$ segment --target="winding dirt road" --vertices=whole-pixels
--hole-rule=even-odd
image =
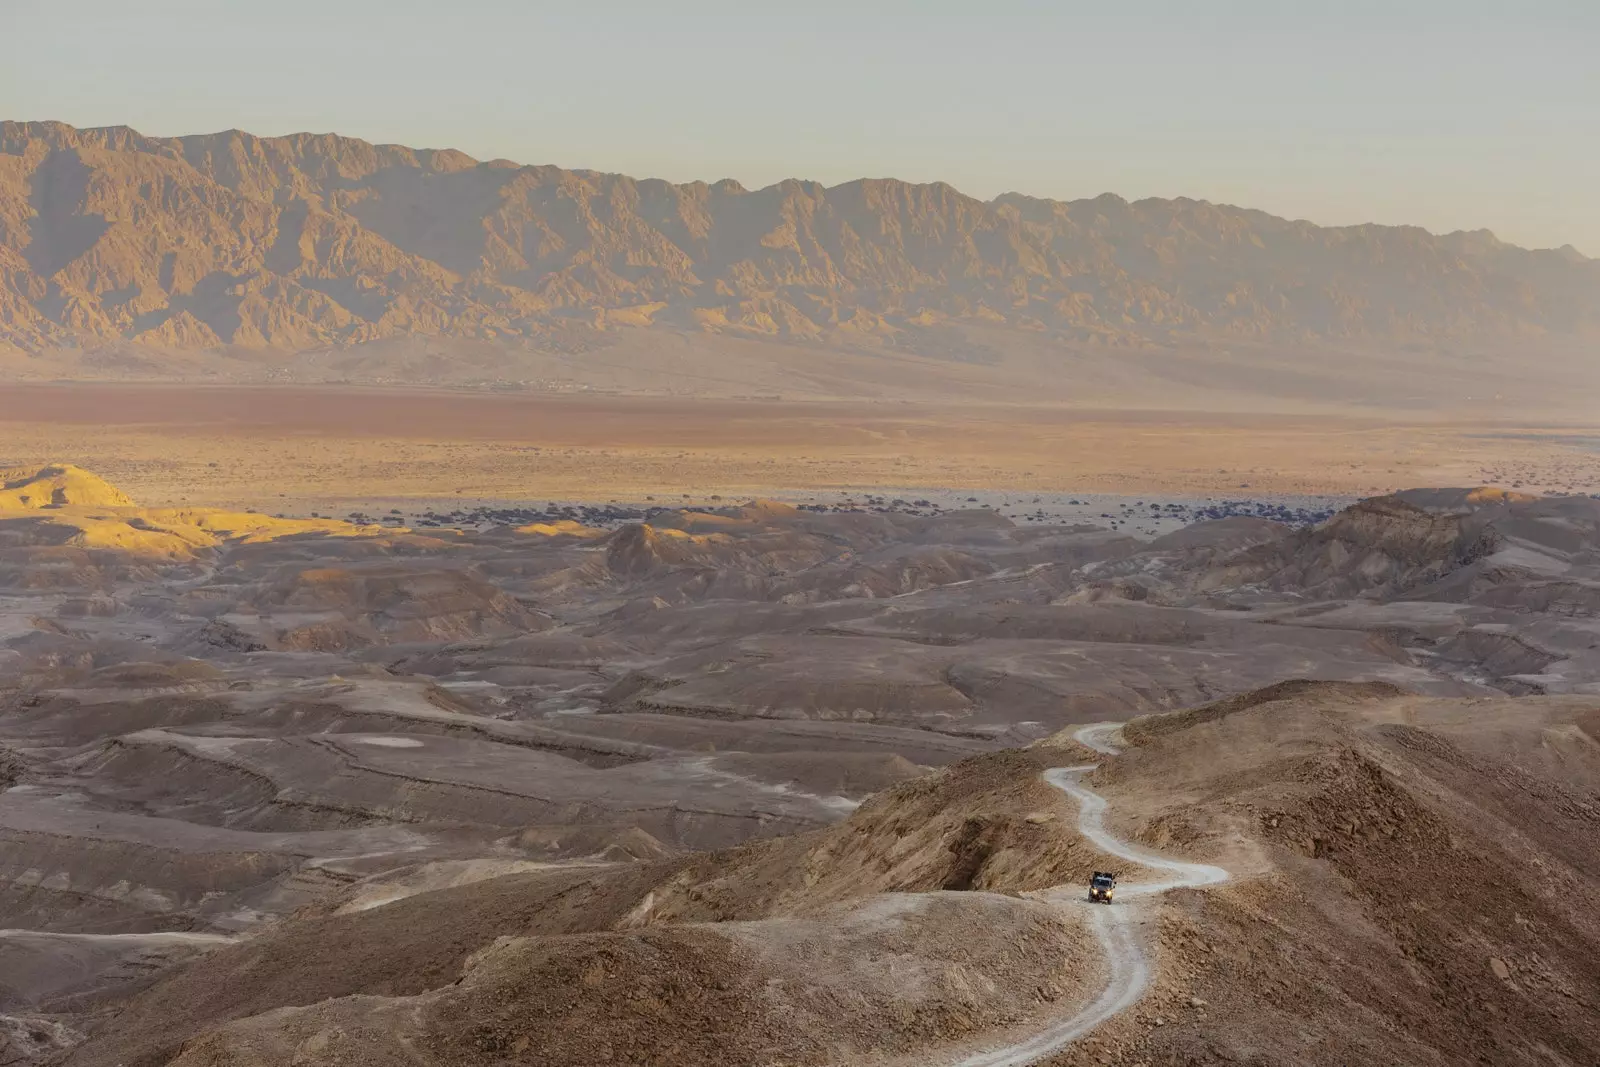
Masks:
[[[1170,859],[1118,839],[1105,828],[1106,800],[1081,784],[1081,777],[1098,766],[1091,764],[1045,771],[1046,781],[1079,801],[1078,830],[1103,852],[1168,876],[1157,880],[1132,883],[1119,880],[1116,903],[1110,906],[1090,905],[1081,886],[1057,886],[1039,895],[1064,906],[1082,906],[1092,909],[1090,922],[1109,964],[1110,976],[1101,994],[1081,1011],[1010,1045],[977,1053],[959,1061],[954,1067],[1026,1067],[1052,1055],[1137,1002],[1150,982],[1150,963],[1135,929],[1141,909],[1134,901],[1177,888],[1218,884],[1230,878],[1229,872],[1220,867]],[[1096,752],[1114,756],[1119,750],[1112,738],[1121,729],[1118,723],[1088,725],[1075,733],[1075,739]]]

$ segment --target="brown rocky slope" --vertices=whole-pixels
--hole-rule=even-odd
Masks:
[[[881,793],[843,824],[815,833],[657,862],[513,875],[355,911],[331,902],[177,973],[137,997],[68,1061],[75,1065],[395,1063],[402,1047],[427,1064],[590,1063],[825,1064],[891,1051],[908,1052],[1027,1019],[1045,1005],[1077,1003],[1089,995],[1100,968],[1077,922],[1042,903],[1015,899],[1016,892],[1086,875],[1095,855],[1071,834],[1067,803],[1039,777],[1064,752],[1045,748],[980,756]]]
[[[1149,1063],[1586,1064],[1600,1045],[1600,927],[1594,920],[1600,877],[1596,835],[1600,758],[1592,700],[1546,697],[1451,700],[1419,699],[1387,685],[1285,683],[1192,711],[1135,721],[1125,730],[1133,746],[1094,776],[1130,835],[1162,849],[1206,847],[1222,833],[1243,833],[1258,851],[1247,876],[1215,891],[1175,893],[1160,930],[1166,988],[1145,1005],[1145,1017],[1112,1026]],[[1167,1026],[1149,1025],[1166,1008]]]
[[[1079,906],[1028,899],[1027,889],[1078,881],[1102,860],[1072,832],[1072,804],[1039,781],[1042,767],[1084,759],[1081,751],[1056,743],[974,758],[877,796],[846,822],[821,832],[662,862],[503,877],[353,912],[334,901],[188,966],[135,998],[70,1059],[71,1064],[378,1064],[652,1063],[809,1064],[952,1062],[974,1043],[1033,1030],[1092,998],[1102,973]],[[1236,875],[1226,886],[1170,893],[1151,915],[1155,982],[1140,1002],[1049,1064],[1587,1064],[1596,1042],[1597,882],[1595,712],[1579,698],[1432,699],[1380,684],[1298,682],[1128,726],[1129,748],[1092,776],[1120,835],[1166,852],[1220,860]]]

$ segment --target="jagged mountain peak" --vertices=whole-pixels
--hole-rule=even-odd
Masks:
[[[1325,227],[1191,198],[1126,200],[1110,192],[1086,201],[1053,201],[1010,192],[986,203],[943,183],[868,177],[830,187],[797,177],[754,191],[732,180],[686,184],[499,160],[481,162],[453,149],[416,149],[318,132],[264,138],[239,130],[171,138],[148,137],[125,126],[79,129],[55,121],[0,124],[0,341],[25,351],[131,343],[164,348],[240,347],[302,350],[416,335],[536,345],[582,321],[596,329],[650,326],[828,341],[843,322],[871,323],[881,344],[924,326],[928,315],[1029,331],[1065,343],[1168,344],[1199,339],[1393,344],[1461,339],[1600,336],[1600,270],[1573,250],[1528,253],[1484,231],[1435,236],[1415,227]]]

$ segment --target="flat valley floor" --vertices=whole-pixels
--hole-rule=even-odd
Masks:
[[[69,461],[98,471],[148,506],[252,507],[295,514],[392,505],[532,500],[701,502],[715,496],[977,487],[1008,493],[1087,493],[1198,497],[1367,496],[1406,486],[1494,484],[1537,492],[1600,492],[1600,426],[1428,415],[1425,419],[1361,415],[1200,413],[1001,405],[664,398],[597,394],[505,393],[394,388],[74,384],[0,384],[0,469]]]

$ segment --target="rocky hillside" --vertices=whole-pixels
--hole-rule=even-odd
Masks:
[[[591,342],[597,330],[650,327],[882,345],[967,361],[986,357],[965,326],[1003,327],[1069,342],[1168,343],[1220,338],[1288,343],[1315,341],[1397,343],[1600,337],[1600,264],[1570,249],[1527,252],[1482,232],[1437,236],[1409,227],[1326,228],[1205,202],[1101,198],[1064,203],[1011,194],[984,203],[946,186],[867,179],[830,188],[798,180],[750,191],[733,182],[679,184],[368,143],[327,134],[261,138],[241,132],[157,139],[123,127],[80,130],[57,123],[0,123],[0,345],[28,352],[129,342],[166,349],[243,348],[298,350],[418,335],[571,349]]]
[[[1600,1025],[1600,500],[1435,487],[1364,501],[1308,529],[1241,517],[1198,523],[1154,540],[1091,524],[1016,523],[989,510],[796,508],[770,503],[584,518],[519,511],[423,528],[145,507],[88,471],[63,464],[0,476],[0,1065],[7,1067],[470,1067],[717,1064],[721,1067],[871,1067],[1018,1064],[1124,994],[1130,1007],[1048,1061],[1051,1067],[1183,1064],[1592,1067]],[[1160,893],[1116,839],[1232,872],[1229,881]],[[1093,761],[1102,767],[1079,781],[1107,803],[1103,825],[1047,772]],[[1125,875],[1114,909],[1087,903],[1081,887],[1096,868]],[[1121,754],[1086,746],[1124,721]]]

